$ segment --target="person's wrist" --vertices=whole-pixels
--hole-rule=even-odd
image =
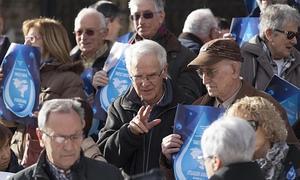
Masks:
[[[128,127],[129,131],[133,134],[136,135],[140,135],[139,131],[138,133],[129,123]]]

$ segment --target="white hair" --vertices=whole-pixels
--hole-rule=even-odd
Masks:
[[[154,3],[156,11],[160,11],[164,12],[164,4],[163,0],[130,0],[128,4],[128,8],[130,9],[130,12],[132,8],[136,6],[140,3],[143,2],[147,2],[147,3],[151,1]]]
[[[49,117],[50,113],[55,113],[53,112],[60,113],[70,113],[72,110],[76,112],[80,118],[81,119],[81,123],[84,124],[85,123],[84,118],[84,110],[81,106],[81,105],[78,101],[71,99],[51,99],[53,100],[49,100],[44,103],[38,115],[38,125],[39,129],[44,129],[46,126],[47,121]]]
[[[218,27],[218,23],[215,17],[210,9],[198,9],[193,11],[188,15],[188,16],[185,21],[184,26],[182,31],[194,34],[198,36],[208,37],[212,28],[216,28]]]
[[[201,141],[201,146],[204,157],[207,157],[217,155],[221,160],[224,166],[226,165],[238,162],[246,162],[252,160],[255,149],[255,132],[251,125],[245,120],[236,117],[224,116],[218,120],[212,123],[204,132]]]
[[[74,30],[77,30],[80,22],[82,18],[89,15],[93,15],[94,17],[98,17],[99,21],[99,26],[102,28],[107,28],[106,25],[106,21],[104,15],[100,12],[99,12],[95,9],[90,7],[88,8],[83,8],[77,15],[74,22]]]
[[[264,38],[264,32],[268,29],[283,29],[286,24],[289,23],[294,23],[298,26],[299,26],[300,20],[300,15],[298,11],[294,8],[290,7],[289,5],[283,4],[274,4],[276,5],[271,5],[267,7],[263,14],[262,12],[260,17],[259,32],[260,37]]]
[[[125,56],[126,66],[130,74],[132,65],[136,63],[136,61],[141,60],[143,56],[145,56],[151,54],[156,55],[158,61],[159,61],[160,66],[161,70],[167,63],[167,57],[165,49],[160,45],[156,42],[151,40],[144,39],[144,40],[139,41],[132,45],[128,47],[128,48],[125,53]]]

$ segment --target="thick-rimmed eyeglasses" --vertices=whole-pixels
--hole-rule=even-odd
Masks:
[[[203,162],[204,164],[205,160],[214,158],[212,157],[214,156],[210,155],[205,157],[203,156],[198,156],[197,158]]]
[[[258,121],[254,120],[247,120],[247,121],[254,130],[255,131],[257,131],[259,125]]]
[[[83,139],[83,133],[82,131],[76,134],[68,136],[58,135],[51,135],[45,132],[46,131],[40,131],[48,137],[53,141],[59,144],[63,144],[68,140],[70,140],[72,142],[77,142]]]
[[[285,31],[277,29],[274,29],[275,31],[285,34],[287,39],[291,40],[292,39],[295,37],[298,37],[299,36],[299,32]]]
[[[155,82],[156,79],[160,77],[164,70],[164,67],[159,73],[155,73],[148,75],[137,75],[129,77],[133,80],[131,81],[134,81],[136,83],[140,83],[144,81],[145,80],[150,81],[151,83]]]
[[[151,19],[153,18],[155,13],[159,13],[160,12],[145,11],[143,12],[139,12],[135,13],[132,15],[130,15],[130,19],[135,21],[139,20],[141,16],[145,19]]]

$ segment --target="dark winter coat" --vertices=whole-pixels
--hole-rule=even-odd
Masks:
[[[152,111],[149,118],[151,121],[158,118],[161,119],[161,123],[151,129],[148,134],[137,135],[133,134],[128,128],[129,122],[136,116],[138,111],[142,107],[142,102],[135,92],[134,88],[130,88],[125,94],[114,101],[108,112],[108,117],[105,126],[100,132],[98,144],[99,144],[100,150],[106,160],[110,163],[122,168],[124,172],[130,175],[146,172],[153,168],[159,168],[159,159],[161,155],[161,143],[163,138],[173,132],[174,116],[175,116],[177,104],[184,102],[182,97],[178,92],[173,90],[170,80],[167,79],[165,95],[161,102],[153,107]]]
[[[40,102],[47,100],[58,98],[70,98],[77,97],[84,98],[83,86],[82,81],[79,75],[83,69],[81,62],[71,63],[64,64],[57,61],[51,59],[51,60],[47,61],[41,66],[40,71],[41,87],[40,98]]]
[[[119,180],[123,179],[123,178],[119,170],[115,167],[101,161],[98,161],[84,157],[82,153],[79,162],[72,166],[71,169],[72,176],[73,180]],[[13,176],[8,179],[13,180],[50,180],[54,179],[50,173],[49,167],[48,163],[46,161],[46,153],[47,152],[43,151],[40,156],[36,164],[33,165],[19,172]]]
[[[178,39],[181,43],[184,46],[192,51],[196,54],[198,55],[201,48],[204,43],[196,36],[194,34],[185,32],[179,35]]]
[[[265,179],[263,174],[259,166],[256,162],[242,162],[240,163],[236,163],[225,166],[216,171],[214,175],[213,176],[208,179],[210,180],[263,180]]]

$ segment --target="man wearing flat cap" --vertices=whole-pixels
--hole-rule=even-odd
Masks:
[[[202,46],[198,55],[188,66],[188,67],[197,69],[197,71],[207,89],[207,94],[197,99],[193,104],[198,105],[205,105],[217,107],[228,108],[237,100],[247,96],[259,96],[267,99],[272,102],[280,113],[282,118],[286,123],[288,131],[288,136],[287,143],[300,145],[290,125],[288,124],[287,115],[285,111],[276,100],[267,94],[254,88],[240,77],[240,70],[242,61],[242,57],[240,53],[240,49],[237,43],[232,39],[224,38],[220,38],[208,42]],[[179,134],[172,134],[165,137],[162,142],[162,152],[167,159],[170,160],[171,154],[178,152],[183,142]]]

